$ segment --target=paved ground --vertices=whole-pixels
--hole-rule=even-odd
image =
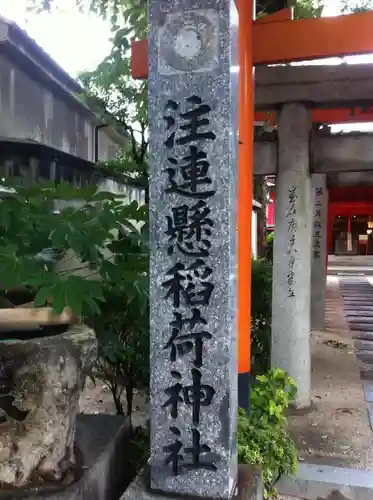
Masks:
[[[341,292],[344,299],[344,305],[345,313],[354,341],[356,356],[360,362],[360,375],[367,404],[371,428],[373,429],[373,287],[370,281],[365,277],[345,277],[339,279]]]
[[[329,277],[326,298],[326,330],[322,332],[313,332],[311,341],[312,353],[312,392],[313,408],[304,415],[292,415],[289,420],[291,433],[297,442],[301,460],[314,464],[373,469],[373,435],[369,423],[367,407],[360,377],[361,366],[365,366],[355,356],[354,341],[344,314],[345,303],[340,292],[338,277]]]
[[[85,388],[80,397],[80,412],[87,414],[108,414],[115,415],[116,411],[113,399],[110,390],[104,382],[97,378],[94,384],[90,379],[87,379]],[[135,392],[134,403],[133,424],[136,426],[146,426],[149,415],[149,404],[146,398],[142,392]],[[122,401],[126,412],[125,398],[123,396]]]
[[[371,255],[366,256],[362,255],[352,256],[341,256],[329,255],[328,260],[328,275],[354,274],[359,273],[367,275],[373,275],[373,256]]]

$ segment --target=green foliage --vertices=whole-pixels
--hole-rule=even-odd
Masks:
[[[147,310],[140,310],[144,306],[137,297],[132,300],[128,300],[125,290],[112,287],[107,289],[105,296],[105,302],[99,314],[92,318],[92,325],[95,329],[99,342],[99,353],[98,366],[112,394],[116,408],[117,414],[124,414],[123,404],[121,400],[124,390],[126,394],[127,410],[127,416],[131,418],[133,406],[134,389],[147,390],[149,381],[149,316]]]
[[[147,82],[134,81],[130,75],[130,44],[132,39],[146,38],[147,32],[146,2],[142,0],[127,0],[122,2],[111,0],[85,2],[76,0],[82,9],[89,8],[103,17],[111,18],[113,35],[111,52],[98,66],[94,71],[82,73],[79,78],[84,90],[80,98],[100,116],[102,120],[127,139],[127,144],[114,160],[98,165],[104,172],[109,172],[121,182],[143,187],[147,196],[148,187],[147,142]],[[109,249],[116,255],[116,263],[106,262],[106,270],[112,274],[106,279],[100,311],[89,318],[98,336],[100,348],[99,365],[100,375],[104,378],[112,393],[117,413],[123,414],[122,396],[125,390],[127,402],[127,413],[131,417],[134,390],[147,388],[148,372],[149,329],[147,308],[148,302],[148,254],[144,244],[147,228],[146,224],[140,236],[132,231],[118,242],[112,241]],[[117,267],[126,269],[126,282],[119,283],[114,277]],[[51,2],[44,3],[43,8],[51,8]]]
[[[341,10],[343,14],[350,13],[354,13],[365,12],[373,9],[373,1],[371,0],[363,0],[357,1],[345,0],[341,0],[341,4],[342,8]]]
[[[112,51],[98,66],[94,71],[81,74],[80,80],[84,87],[83,99],[107,123],[128,139],[128,144],[117,156],[115,160],[98,165],[106,171],[110,171],[118,177],[121,182],[137,185],[145,189],[146,197],[148,192],[147,137],[147,82],[134,81],[130,75],[130,38],[142,38],[146,36],[147,25],[145,3],[138,0],[126,3],[126,9],[122,10],[124,18],[124,27],[119,29],[114,28]],[[148,284],[144,279],[145,290],[140,290],[129,300],[128,291],[115,285],[106,288],[105,301],[100,312],[92,321],[98,337],[100,349],[98,367],[108,386],[111,391],[118,415],[124,413],[122,397],[125,391],[127,406],[127,415],[132,418],[134,389],[148,389],[149,365],[149,342],[148,301],[144,302],[141,297],[147,297]],[[136,259],[143,260],[143,250],[138,239],[131,243],[127,236],[114,251],[121,254],[122,264],[128,265],[128,255],[135,259],[133,267],[135,281],[140,269]],[[146,268],[142,268],[142,275],[147,278],[147,261]]]
[[[266,255],[267,259],[269,262],[273,262],[273,257],[274,239],[274,231],[268,234],[267,239]]]
[[[147,300],[147,287],[142,285],[147,279],[147,257],[146,224],[140,232],[133,225],[133,221],[146,221],[147,211],[145,207],[139,207],[136,202],[125,206],[121,200],[109,193],[98,192],[95,186],[79,189],[67,184],[62,183],[56,186],[52,183],[39,184],[31,187],[21,185],[15,180],[7,184],[9,192],[0,200],[0,261],[1,283],[5,291],[24,285],[35,290],[35,305],[42,305],[46,302],[51,302],[55,311],[59,313],[68,305],[78,317],[99,312],[100,305],[104,299],[104,288],[109,281],[125,288],[130,299],[136,296],[144,305]],[[134,241],[142,248],[142,253],[135,256],[130,253],[123,259],[115,236],[123,227],[127,228],[126,241]],[[47,248],[52,248],[58,261],[57,266],[54,259],[39,258]],[[52,208],[62,200],[71,205],[57,212]],[[77,257],[79,264],[74,265]]]
[[[94,71],[81,73],[79,79],[85,91],[80,96],[90,108],[94,110],[102,119],[124,137],[128,138],[127,143],[115,159],[98,166],[120,177],[121,182],[139,186],[145,189],[147,195],[148,185],[148,176],[147,153],[148,149],[147,132],[147,120],[148,92],[147,81],[136,81],[131,78],[130,71],[130,43],[133,38],[142,38],[146,37],[147,24],[145,2],[138,0],[136,1],[128,1],[125,8],[121,10],[124,20],[124,28],[113,27],[114,32],[111,52],[98,66]]]
[[[252,284],[251,325],[251,351],[252,371],[254,375],[264,373],[269,369],[270,363],[271,331],[272,301],[272,265],[263,258],[258,260],[252,260]]]
[[[254,464],[262,469],[265,486],[266,498],[275,496],[275,484],[282,475],[292,475],[296,472],[297,462],[297,454],[295,445],[288,432],[287,426],[286,411],[290,402],[295,398],[296,390],[294,382],[281,369],[272,369],[265,375],[257,377],[251,392],[251,409],[249,415],[240,409],[238,421],[238,453],[239,463]]]
[[[301,18],[320,17],[322,14],[324,3],[320,0],[288,0],[288,6],[294,7],[294,18]]]

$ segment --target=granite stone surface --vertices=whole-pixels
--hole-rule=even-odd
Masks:
[[[311,123],[310,110],[299,104],[288,104],[282,110],[279,118],[278,131],[278,170],[276,180],[276,204],[275,208],[276,236],[274,241],[273,278],[271,364],[284,370],[294,379],[297,389],[296,406],[300,408],[310,406],[311,372],[310,347],[310,317],[311,295],[310,290],[312,235],[312,189],[309,171],[309,138]]]
[[[235,487],[237,472],[236,441],[237,384],[237,283],[237,194],[238,114],[237,31],[238,17],[234,2],[229,0],[149,0],[149,134],[151,278],[150,295],[151,335],[150,355],[151,369],[151,436],[150,481],[151,489],[175,495],[182,494],[199,497],[230,498]]]
[[[263,500],[264,496],[264,488],[262,475],[258,470],[251,466],[247,465],[239,465],[238,470],[238,477],[237,486],[235,489],[232,500]],[[123,494],[120,500],[178,500],[181,498],[178,494],[168,495],[156,494],[149,489],[150,477],[148,464],[140,472],[135,479]],[[196,500],[196,497],[183,497],[192,500]]]

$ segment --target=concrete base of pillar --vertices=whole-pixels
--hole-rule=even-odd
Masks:
[[[245,465],[240,465],[239,469],[237,485],[233,499],[236,500],[263,500],[264,496],[264,488],[261,473],[256,469],[251,466]],[[186,497],[175,495],[156,493],[149,490],[149,467],[147,464],[141,471],[131,485],[130,485],[122,496],[120,500],[180,500]],[[206,498],[208,498],[208,484],[206,484]],[[194,498],[190,498],[190,500],[197,500]]]

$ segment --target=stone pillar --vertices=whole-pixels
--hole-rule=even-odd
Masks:
[[[151,429],[150,486],[152,490],[177,495],[229,499],[234,491],[237,472],[236,441],[237,399],[237,233],[238,75],[236,67],[238,17],[234,2],[209,0],[149,0],[149,83],[150,255],[150,361]]]
[[[312,174],[313,220],[312,249],[311,293],[311,329],[323,330],[325,326],[325,297],[327,269],[327,236],[328,214],[328,192],[326,182],[326,174]]]
[[[348,216],[347,225],[347,251],[348,253],[352,252],[352,242],[351,223],[351,216]]]
[[[311,181],[309,170],[309,141],[311,118],[309,110],[298,104],[289,104],[282,109],[279,120],[278,139],[278,170],[276,182],[275,226],[274,251],[272,321],[272,341],[271,364],[284,370],[293,378],[297,386],[298,392],[295,403],[297,407],[307,407],[310,403],[310,292],[311,277],[312,195]]]

